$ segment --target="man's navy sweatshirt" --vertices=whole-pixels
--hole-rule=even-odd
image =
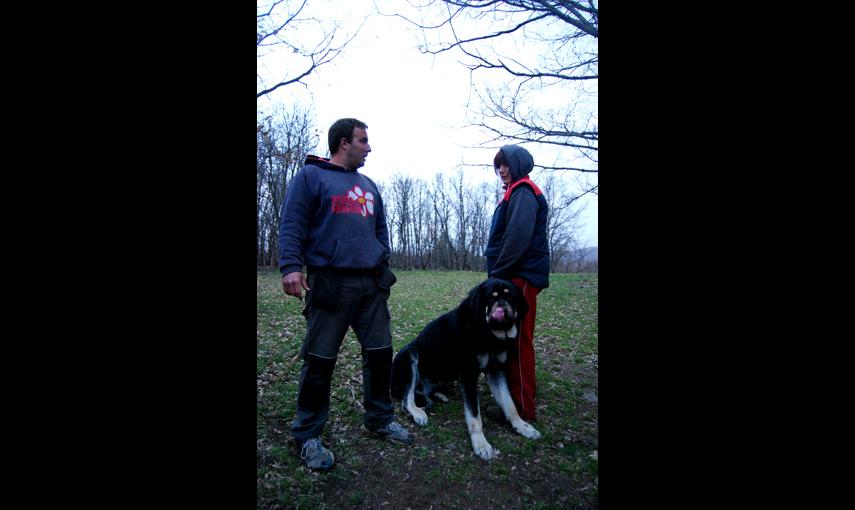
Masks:
[[[303,168],[291,180],[282,209],[279,238],[280,255],[279,268],[282,275],[301,270],[304,265],[310,268],[369,269],[387,265],[391,254],[384,208],[377,186],[371,179],[357,171],[338,166],[325,159],[309,155]]]

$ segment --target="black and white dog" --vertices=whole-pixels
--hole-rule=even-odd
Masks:
[[[494,456],[493,448],[484,437],[477,386],[480,373],[484,372],[493,396],[515,431],[529,439],[540,439],[540,433],[519,416],[508,389],[504,368],[508,350],[516,347],[520,320],[529,309],[521,292],[511,281],[490,278],[475,287],[457,307],[430,322],[413,341],[399,351],[393,361],[391,394],[401,400],[401,407],[411,414],[416,424],[423,426],[427,424],[428,418],[423,406],[429,410],[433,402],[431,396],[447,402],[446,397],[437,391],[445,384],[458,380],[463,393],[465,419],[475,454],[487,461]]]

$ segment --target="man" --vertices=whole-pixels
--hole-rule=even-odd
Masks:
[[[535,397],[536,385],[533,337],[536,314],[537,294],[549,285],[549,250],[546,230],[548,211],[548,205],[540,189],[528,176],[534,166],[533,157],[526,149],[516,145],[504,145],[493,158],[495,171],[502,181],[505,193],[494,213],[485,254],[488,276],[510,280],[523,291],[529,310],[522,322],[518,340],[518,349],[509,351],[506,365],[508,386],[520,416],[524,421],[531,421],[536,419]],[[504,421],[503,413],[495,406],[489,406],[486,411],[487,416],[498,421]]]
[[[412,444],[412,435],[395,421],[389,388],[393,352],[387,301],[396,278],[389,268],[390,249],[384,208],[378,189],[372,180],[358,172],[371,149],[366,131],[367,125],[357,119],[347,118],[335,121],[328,133],[330,160],[309,155],[304,166],[294,177],[287,192],[280,225],[280,268],[284,293],[303,300],[303,289],[307,291],[304,315],[307,319],[307,330],[300,353],[303,360],[297,397],[297,415],[292,424],[292,433],[305,465],[312,469],[327,470],[334,464],[334,454],[320,443],[320,434],[328,418],[331,380],[339,349],[349,326],[361,343],[364,392],[364,426],[375,434],[403,444]],[[305,264],[307,276],[301,271]]]

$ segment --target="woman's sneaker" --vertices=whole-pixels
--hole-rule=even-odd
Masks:
[[[402,426],[398,422],[394,420],[386,426],[382,428],[372,431],[374,434],[399,443],[406,445],[412,444],[413,440],[413,436]]]
[[[330,469],[334,462],[334,454],[323,446],[318,438],[312,438],[305,441],[302,445],[300,451],[300,456],[304,464],[309,468],[313,470],[319,470],[324,471]]]

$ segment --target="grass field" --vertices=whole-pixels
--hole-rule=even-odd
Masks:
[[[458,391],[450,392],[448,403],[436,403],[427,426],[418,428],[395,402],[397,419],[417,435],[414,445],[405,447],[371,437],[361,426],[362,404],[361,358],[359,344],[351,331],[343,343],[333,378],[330,419],[321,438],[336,454],[336,467],[323,475],[303,468],[288,430],[295,411],[296,390],[301,362],[297,357],[305,330],[301,301],[283,294],[278,270],[259,269],[257,273],[257,508],[386,508],[390,509],[527,508],[598,508],[598,411],[597,402],[598,282],[596,274],[550,274],[551,286],[539,294],[535,335],[538,418],[533,424],[543,436],[535,442],[516,434],[510,427],[484,419],[485,436],[500,454],[487,463],[473,454],[463,418],[462,401]],[[398,283],[393,287],[389,302],[394,352],[413,339],[427,322],[456,306],[486,275],[472,272],[396,271]],[[481,392],[482,409],[494,403],[482,375]]]

